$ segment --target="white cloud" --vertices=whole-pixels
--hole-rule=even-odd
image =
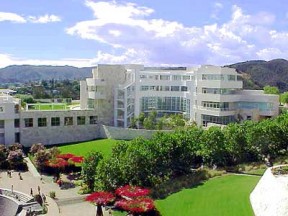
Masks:
[[[0,12],[0,22],[7,21],[7,22],[18,23],[28,23],[26,22],[35,23],[39,23],[43,24],[51,22],[60,22],[61,20],[61,18],[59,16],[46,14],[46,15],[35,17],[37,16],[32,16],[24,17],[26,16],[21,16],[15,13],[4,12]]]
[[[13,56],[9,54],[2,53],[2,55],[0,52],[0,68],[2,68],[11,65],[49,65],[58,66],[65,65],[69,65],[77,67],[86,67],[93,66],[93,59],[68,59],[52,60],[46,59],[42,60],[38,59],[25,59]]]
[[[24,23],[26,22],[25,18],[24,18],[21,16],[17,14],[13,13],[4,12],[0,12],[0,22],[5,21],[7,21],[15,23]]]
[[[39,16],[40,17],[33,16],[29,16],[28,19],[30,22],[35,23],[43,23],[41,24],[45,23],[56,22],[60,22],[61,20],[62,19],[58,16],[52,14],[52,15],[45,14],[47,15]]]
[[[215,2],[213,5],[213,10],[210,16],[212,18],[217,20],[218,19],[220,18],[218,16],[220,12],[223,8],[224,7],[222,3],[218,2]]]
[[[186,26],[179,22],[160,19],[152,19],[151,15],[156,12],[150,8],[140,6],[134,3],[121,3],[114,1],[95,1],[87,0],[85,4],[93,13],[94,19],[82,21],[77,23],[71,27],[66,29],[67,34],[80,37],[84,39],[95,40],[101,43],[105,43],[111,46],[111,51],[98,51],[97,55],[91,62],[96,63],[144,63],[150,65],[160,65],[164,64],[179,65],[184,64],[188,65],[195,64],[217,64],[221,65],[259,58],[267,59],[272,58],[288,58],[287,53],[283,44],[288,44],[288,31],[277,31],[272,28],[276,18],[275,15],[264,11],[260,11],[254,14],[247,14],[244,10],[235,4],[231,9],[231,18],[222,24],[214,23],[200,27],[192,26]],[[225,6],[218,2],[213,7],[219,11]]]

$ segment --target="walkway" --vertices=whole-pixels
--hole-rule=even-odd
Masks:
[[[78,192],[79,188],[77,187],[65,190],[66,189],[61,190],[57,184],[52,182],[52,176],[42,176],[43,180],[40,180],[41,176],[40,175],[31,162],[28,161],[29,172],[21,172],[22,180],[19,179],[18,172],[12,172],[12,178],[8,177],[6,172],[0,171],[0,187],[3,188],[11,189],[13,184],[13,189],[29,195],[32,188],[34,194],[38,193],[38,185],[40,188],[40,194],[44,193],[47,199],[48,214],[45,215],[50,216],[77,216],[81,215],[86,216],[95,216],[95,212],[96,208],[91,204],[84,201],[85,195],[79,195]],[[56,199],[54,200],[49,197],[49,191],[56,191]],[[108,212],[104,212],[104,216],[108,216]]]

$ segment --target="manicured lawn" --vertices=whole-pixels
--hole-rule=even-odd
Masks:
[[[29,110],[65,110],[70,108],[66,105],[68,104],[62,103],[54,103],[52,104],[39,103],[35,104],[30,104],[28,107]]]
[[[253,189],[261,177],[255,176],[225,175],[227,176],[218,177],[210,179],[202,185],[191,189],[185,189],[177,193],[173,194],[165,199],[156,201],[157,208],[163,216],[182,216],[186,215],[209,216],[253,216],[253,211],[249,200],[249,196]]]
[[[102,152],[105,157],[110,156],[112,151],[112,147],[116,145],[117,141],[118,140],[108,139],[98,139],[100,140],[96,140],[84,142],[73,144],[69,144],[64,146],[60,146],[59,148],[62,154],[63,153],[71,153],[80,156],[86,156],[89,152],[93,151],[97,151]]]

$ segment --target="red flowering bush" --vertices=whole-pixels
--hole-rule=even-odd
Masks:
[[[84,161],[84,157],[82,156],[74,156],[67,161],[70,163],[82,163]]]
[[[124,210],[133,213],[144,213],[152,210],[155,208],[154,201],[150,198],[141,197],[136,199],[128,200],[123,199],[115,203],[115,206]]]
[[[151,192],[147,189],[136,186],[127,185],[125,186],[120,187],[114,192],[119,196],[123,196],[131,198],[143,196],[146,196]]]
[[[61,154],[57,155],[57,158],[61,158],[65,160],[67,160],[71,158],[75,157],[75,155],[70,153],[65,153],[67,154]]]
[[[99,192],[95,192],[89,195],[85,198],[85,201],[88,201],[94,203],[98,205],[107,205],[105,204],[110,203],[114,201],[115,200],[115,196],[112,193],[103,191],[97,191]]]
[[[47,162],[46,165],[53,168],[63,168],[69,165],[69,163],[65,160],[61,158],[54,158],[56,159],[52,159]]]

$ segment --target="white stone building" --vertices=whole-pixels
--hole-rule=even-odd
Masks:
[[[239,121],[249,119],[257,121],[263,118],[269,118],[278,115],[279,99],[279,95],[269,95],[257,90],[243,90],[243,83],[241,75],[231,68],[214,66],[202,66],[198,68],[175,67],[159,68],[145,67],[142,65],[99,65],[93,71],[93,78],[89,78],[81,82],[81,109],[94,108],[102,124],[113,125],[117,127],[129,127],[132,116],[138,117],[141,112],[148,113],[156,109],[159,116],[178,113],[182,114],[188,119],[195,122],[199,125],[207,126],[210,124],[218,124],[225,125],[231,122]]]
[[[183,114],[189,121],[195,121],[198,125],[209,126],[209,124],[216,124],[225,125],[231,122],[249,119],[256,121],[265,118],[269,118],[278,115],[279,95],[266,95],[261,91],[243,90],[243,84],[241,76],[233,69],[224,67],[208,66],[202,66],[198,68],[174,67],[162,68],[158,67],[154,68],[141,65],[99,65],[92,71],[93,77],[80,82],[80,109],[62,110],[31,110],[21,108],[21,101],[11,96],[7,90],[0,90],[0,143],[8,145],[17,142],[29,147],[34,143],[42,143],[46,145],[64,143],[78,142],[103,137],[103,131],[101,125],[113,126],[126,128],[130,126],[131,118],[136,117],[142,112],[147,114],[155,109],[160,117],[166,114]]]

